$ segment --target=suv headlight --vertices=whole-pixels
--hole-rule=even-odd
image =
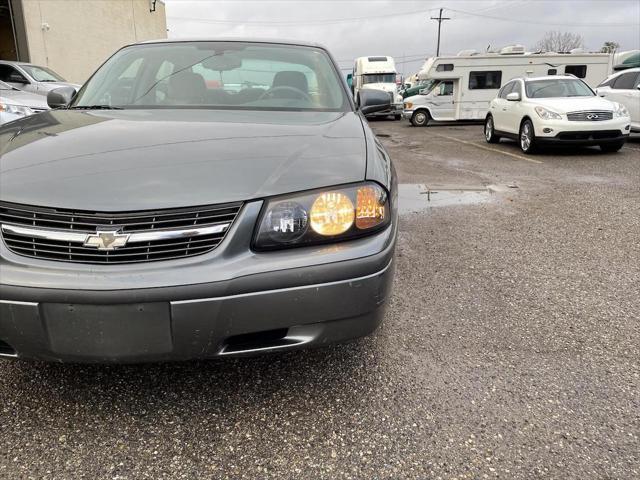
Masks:
[[[33,114],[34,112],[32,109],[26,106],[16,105],[12,104],[0,103],[0,112],[8,113],[20,116],[27,116]]]
[[[266,201],[261,214],[259,224],[253,243],[254,250],[267,250],[326,243],[333,243],[365,236],[385,228],[390,223],[390,210],[388,194],[384,188],[372,181],[356,185],[324,189],[311,192],[272,198]]]
[[[614,117],[619,118],[624,117],[628,117],[630,116],[629,112],[625,106],[619,103],[615,102],[614,103]]]
[[[545,120],[561,120],[563,117],[559,114],[553,111],[540,106],[536,106],[535,110],[539,117]]]

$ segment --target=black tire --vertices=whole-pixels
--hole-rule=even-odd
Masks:
[[[491,144],[500,142],[500,137],[495,134],[495,130],[492,116],[488,115],[485,121],[484,130],[485,138],[486,142]]]
[[[530,119],[526,119],[521,125],[519,133],[518,140],[520,147],[523,153],[528,154],[536,153],[537,145],[534,127]]]
[[[606,144],[600,145],[600,149],[605,153],[613,153],[617,152],[623,147],[624,143],[625,142],[617,142],[619,143]]]
[[[401,120],[402,116],[401,114],[398,114],[394,115],[394,120],[399,121],[397,120]]]
[[[430,119],[430,115],[428,111],[424,110],[417,110],[412,114],[411,121],[412,125],[418,127],[423,127],[428,125]]]

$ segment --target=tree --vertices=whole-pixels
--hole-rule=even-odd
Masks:
[[[610,41],[606,41],[601,49],[601,52],[604,53],[614,54],[619,48],[621,46],[616,42]]]
[[[540,41],[536,44],[535,48],[537,51],[554,52],[568,52],[573,49],[584,48],[584,40],[582,36],[571,32],[548,31]]]

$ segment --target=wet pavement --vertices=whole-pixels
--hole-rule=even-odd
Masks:
[[[550,151],[528,158],[512,142],[486,146],[479,125],[452,125],[413,129],[407,122],[377,121],[371,123],[395,161],[404,200],[397,255],[395,288],[384,323],[374,335],[357,342],[322,349],[244,359],[178,364],[103,367],[0,362],[0,478],[95,479],[191,478],[366,479],[640,479],[640,141],[631,142],[617,154],[602,154],[596,149]]]

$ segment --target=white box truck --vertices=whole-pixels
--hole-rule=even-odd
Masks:
[[[431,121],[483,120],[487,113],[490,101],[494,98],[501,87],[510,80],[517,77],[572,74],[583,80],[593,88],[600,84],[612,71],[613,55],[598,53],[584,53],[576,51],[572,53],[526,53],[524,47],[518,45],[503,48],[499,53],[477,54],[472,51],[464,51],[456,56],[434,57],[427,60],[418,75],[419,81],[424,82],[425,88],[420,90],[418,94],[404,99],[403,115],[415,126],[425,126]]]
[[[398,92],[398,87],[396,82],[397,74],[394,59],[388,56],[371,56],[367,57],[360,57],[355,60],[354,67],[351,78],[351,87],[354,99],[358,100],[358,93],[363,89],[374,89],[388,92],[391,98],[391,109],[373,114],[372,116],[392,116],[397,120],[401,120],[403,103],[401,95]]]

